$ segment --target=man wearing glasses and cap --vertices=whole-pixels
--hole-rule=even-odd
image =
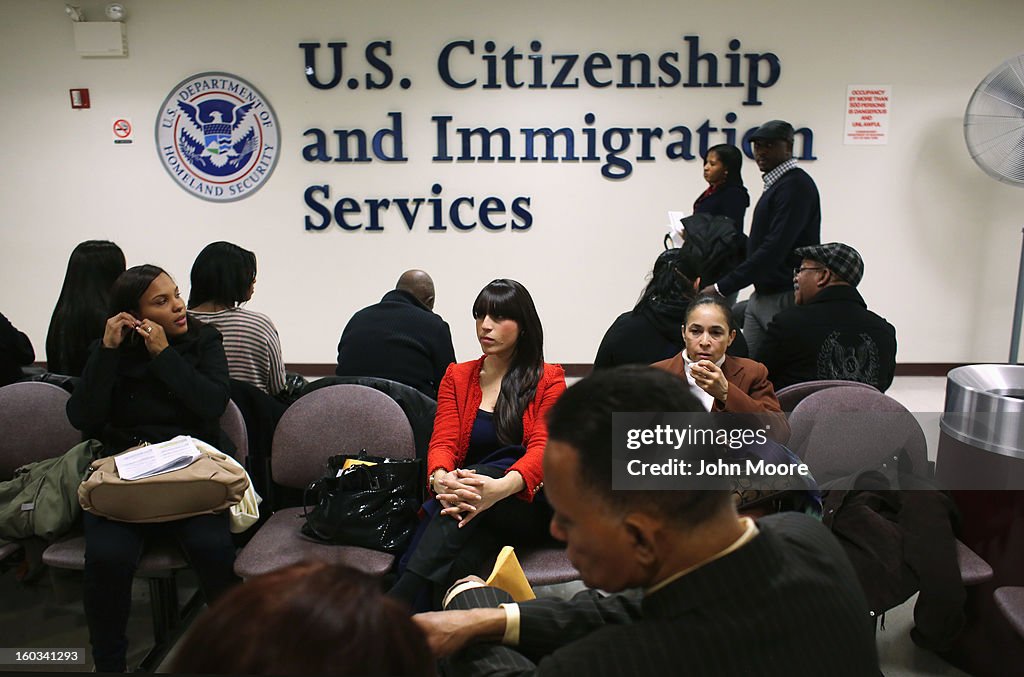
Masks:
[[[792,273],[796,307],[780,312],[769,326],[762,343],[761,360],[769,370],[769,378],[777,389],[796,383],[825,379],[853,380],[869,384],[884,392],[891,384],[894,376],[897,346],[894,327],[883,318],[867,309],[865,301],[856,289],[864,274],[864,264],[860,254],[853,248],[841,242],[797,248],[794,253],[798,265]]]
[[[763,124],[750,136],[755,162],[763,173],[764,191],[753,211],[746,260],[715,284],[704,288],[701,293],[728,296],[752,284],[754,289],[746,308],[743,329],[752,358],[760,360],[760,345],[768,325],[777,312],[794,305],[788,257],[795,247],[820,243],[821,210],[818,191],[813,179],[799,167],[792,156],[794,129],[787,121],[773,120]]]

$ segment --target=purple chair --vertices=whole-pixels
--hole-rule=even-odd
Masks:
[[[819,483],[849,475],[865,467],[884,462],[902,449],[911,462],[913,472],[919,476],[930,476],[926,440],[918,422],[902,404],[869,386],[828,388],[809,395],[794,409],[789,419],[791,430],[790,447],[805,461]],[[957,540],[957,557],[963,585],[976,585],[993,578],[992,568],[966,545]]]
[[[983,559],[961,541],[957,540],[957,556],[962,580],[965,586],[977,585],[991,580],[994,575],[992,567]]]
[[[1,563],[21,550],[21,547],[18,543],[6,542],[0,545],[0,563]]]
[[[852,387],[865,388],[878,392],[874,386],[854,381],[842,380],[815,380],[790,385],[776,391],[776,396],[784,412],[792,412],[797,405],[807,396],[824,389],[836,387]]]
[[[68,392],[57,386],[42,382],[18,382],[0,388],[0,481],[6,481],[12,478],[16,469],[26,464],[57,457],[63,454],[81,441],[81,433],[71,425],[66,416],[66,403],[70,396]],[[0,563],[22,550],[22,544],[0,541]]]
[[[81,433],[69,423],[66,413],[66,405],[70,396],[68,392],[57,386],[42,382],[18,382],[0,388],[0,481],[12,479],[15,469],[25,464],[60,456],[82,441]]]
[[[927,442],[919,423],[902,404],[871,387],[842,387],[826,388],[808,395],[793,410],[789,420],[791,431],[789,446],[807,464],[819,483],[846,476],[866,467],[881,463],[902,449],[911,463],[913,471],[920,476],[928,476]]]
[[[183,627],[182,618],[190,616],[199,609],[200,596],[196,592],[182,609],[179,604],[176,575],[178,571],[188,568],[189,564],[177,544],[172,541],[155,540],[147,543],[136,570],[136,576],[146,579],[149,587],[154,638],[154,645],[141,662],[139,669],[145,671],[153,671],[162,661],[174,644]],[[78,534],[57,541],[45,549],[42,556],[42,562],[56,569],[79,571],[84,570],[85,558],[85,537]],[[220,425],[236,447],[234,458],[244,465],[248,448],[245,426],[241,413],[235,403],[229,400],[225,411],[220,420]]]
[[[1004,615],[1011,626],[1021,638],[1024,638],[1024,587],[1018,586],[1004,586],[996,589],[994,595],[996,605]]]
[[[233,458],[244,466],[248,457],[248,437],[244,419],[240,410],[234,402],[229,399],[227,407],[219,422],[221,429],[225,432],[236,448]]]
[[[302,489],[324,476],[329,456],[346,453],[357,454],[364,448],[372,455],[401,459],[416,458],[412,429],[406,416],[396,402],[382,392],[365,386],[342,384],[314,390],[293,403],[279,421],[273,440],[271,463],[272,478],[276,483],[295,489]],[[239,554],[235,563],[235,572],[244,579],[275,570],[306,559],[315,559],[347,565],[380,577],[391,569],[395,558],[389,554],[357,547],[317,543],[301,535],[303,507],[280,509],[263,525]]]
[[[569,561],[564,547],[534,547],[517,549],[517,557],[525,575],[532,587],[536,587],[570,582],[580,579],[579,573]]]

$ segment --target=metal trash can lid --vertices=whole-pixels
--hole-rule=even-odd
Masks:
[[[944,412],[940,420],[940,429],[949,436],[973,447],[1000,454],[1024,459],[1024,365],[980,364],[954,368],[947,376]]]

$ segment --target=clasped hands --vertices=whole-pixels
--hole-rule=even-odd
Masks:
[[[690,365],[690,373],[697,386],[724,404],[727,399],[729,384],[720,367],[709,360],[699,360]]]
[[[498,502],[520,490],[524,483],[518,472],[512,471],[500,479],[477,473],[474,469],[460,469],[447,472],[434,474],[433,488],[442,507],[441,514],[450,516],[460,522],[460,528]]]

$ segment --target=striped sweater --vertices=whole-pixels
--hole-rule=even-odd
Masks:
[[[272,395],[276,394],[285,388],[285,371],[278,332],[270,319],[264,314],[240,307],[235,307],[215,312],[201,312],[190,310],[189,314],[202,322],[216,327],[223,336],[223,344],[229,365],[230,378],[249,383]]]

